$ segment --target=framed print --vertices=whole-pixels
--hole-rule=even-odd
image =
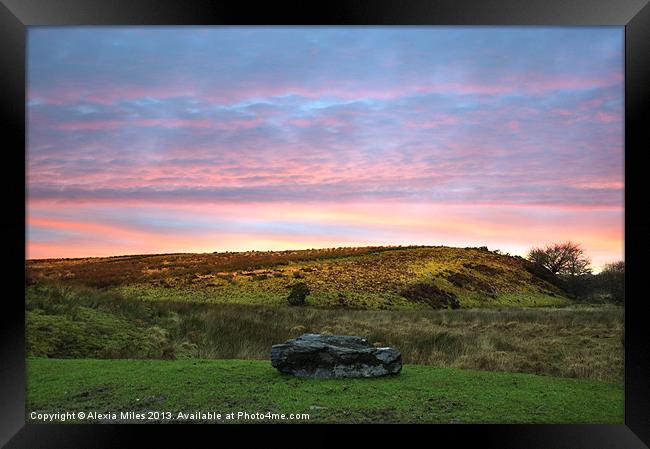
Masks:
[[[5,196],[10,206],[2,221],[9,245],[3,336],[2,443],[10,447],[133,446],[138,436],[172,442],[179,427],[209,437],[255,426],[255,432],[321,430],[340,424],[398,424],[459,443],[505,448],[643,448],[649,442],[647,317],[641,302],[649,225],[644,199],[643,153],[649,132],[641,118],[648,105],[650,9],[645,1],[545,2],[414,1],[330,2],[313,9],[287,1],[255,6],[223,2],[2,1],[3,115],[8,140]]]

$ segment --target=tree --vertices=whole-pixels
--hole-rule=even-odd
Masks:
[[[612,263],[606,265],[598,276],[603,290],[611,297],[611,299],[617,302],[624,302],[625,296],[624,286],[625,276],[625,264],[623,260],[618,262]]]
[[[310,291],[307,285],[303,282],[299,282],[291,286],[291,290],[287,298],[288,303],[293,306],[298,306],[305,305],[305,300]]]
[[[570,241],[560,243],[554,243],[541,247],[535,247],[530,250],[527,256],[529,260],[546,268],[555,275],[570,276],[580,276],[591,273],[590,261],[581,245]]]

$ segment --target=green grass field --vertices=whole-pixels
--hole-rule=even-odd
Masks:
[[[176,420],[179,412],[222,412],[222,422],[245,422],[225,420],[225,414],[233,412],[289,414],[310,414],[310,419],[299,422],[360,423],[622,423],[624,419],[623,386],[595,381],[531,375],[405,365],[401,374],[393,377],[370,379],[322,380],[301,379],[279,373],[266,361],[240,360],[63,360],[34,358],[27,362],[27,417],[31,422],[30,413],[61,411],[115,413],[119,422],[166,422],[158,412],[168,412]],[[150,415],[154,420],[122,420],[119,413],[131,411]]]

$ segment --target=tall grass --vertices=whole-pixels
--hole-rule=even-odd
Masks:
[[[72,322],[87,319],[87,338],[101,338],[101,344],[109,344],[111,332],[93,333],[93,316],[88,310],[102,311],[104,315],[115,317],[116,323],[134,323],[150,343],[140,354],[133,354],[133,344],[123,354],[112,352],[112,357],[160,358],[189,357],[220,359],[269,359],[270,346],[307,332],[359,335],[379,346],[388,345],[400,349],[405,363],[500,371],[521,372],[619,382],[623,382],[623,309],[615,306],[588,306],[568,308],[538,309],[410,310],[349,310],[306,307],[276,307],[235,304],[205,304],[164,302],[146,303],[92,290],[37,286],[27,288],[28,330],[28,353],[55,357],[79,356],[79,352],[70,352],[79,336],[68,336],[63,339],[68,346],[50,353],[38,352],[38,343]],[[49,327],[30,326],[30,320],[49,318]],[[102,358],[102,353],[94,352],[80,356]]]

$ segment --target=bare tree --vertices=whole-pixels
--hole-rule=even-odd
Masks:
[[[590,261],[581,245],[570,241],[550,244],[543,247],[532,248],[526,256],[529,260],[546,268],[553,273],[557,275],[578,276],[591,273]]]

